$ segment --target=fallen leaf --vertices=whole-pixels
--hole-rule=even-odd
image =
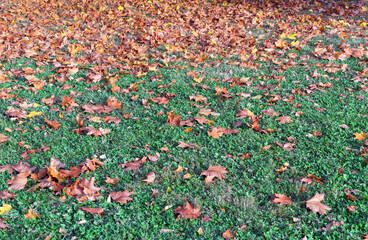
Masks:
[[[225,231],[222,235],[224,239],[234,239],[236,235],[236,232],[231,234],[231,229],[229,229]]]
[[[0,143],[1,143],[5,142],[9,140],[9,137],[5,135],[1,134],[0,135]]]
[[[204,175],[208,177],[216,177],[220,179],[221,180],[225,178],[226,178],[224,174],[224,173],[228,173],[228,171],[226,171],[226,168],[221,166],[210,166],[207,171],[202,171],[201,175]]]
[[[106,183],[114,185],[115,184],[119,181],[119,178],[116,177],[112,179],[110,177],[106,176],[106,180],[105,181]]]
[[[318,213],[322,215],[326,214],[326,210],[332,210],[331,208],[326,205],[325,205],[320,202],[324,199],[324,194],[322,194],[316,193],[315,196],[307,201],[306,200],[306,204],[307,208],[308,208],[315,213]]]
[[[291,121],[291,117],[289,116],[283,116],[278,118],[275,120],[279,121],[280,124],[290,123]]]
[[[355,137],[354,139],[361,141],[367,138],[366,132],[361,132],[359,133],[354,133]]]
[[[20,190],[24,189],[25,186],[28,180],[27,178],[30,174],[30,172],[28,171],[23,171],[25,172],[21,172],[10,180],[7,180],[6,182],[9,187],[9,190]]]
[[[281,206],[288,205],[292,205],[292,203],[291,199],[287,197],[283,194],[279,194],[278,193],[274,194],[271,198],[271,200],[273,203],[277,203],[281,205]]]
[[[134,192],[130,192],[126,190],[122,192],[121,191],[117,192],[110,192],[109,196],[110,196],[113,201],[123,204],[125,204],[129,201],[133,201],[133,199],[129,197],[130,195],[134,194]]]
[[[153,172],[149,173],[146,178],[147,179],[142,180],[145,181],[147,183],[153,183],[154,182],[156,178],[156,174]]]
[[[39,215],[35,213],[34,214],[33,209],[29,209],[27,214],[24,215],[26,219],[30,219],[28,220],[32,219],[36,219],[38,216]]]
[[[79,207],[79,211],[80,210],[84,211],[93,215],[103,215],[104,208],[95,208],[83,207]]]
[[[181,218],[195,219],[199,217],[201,213],[200,211],[200,207],[196,208],[194,208],[188,203],[190,202],[186,202],[186,206],[184,207],[179,206],[179,207],[174,210],[174,213],[178,213],[179,214],[178,216],[179,220]]]

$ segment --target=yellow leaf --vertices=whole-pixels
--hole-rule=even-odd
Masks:
[[[120,6],[119,5],[118,10],[119,10],[123,11],[124,9],[124,7]]]
[[[288,39],[295,40],[297,36],[297,34],[291,34],[293,35],[289,35],[288,38]]]
[[[6,212],[9,212],[12,208],[12,206],[8,204],[3,204],[3,208],[4,207]]]
[[[362,12],[364,12],[368,10],[368,8],[364,6],[362,8]]]
[[[198,83],[201,83],[204,77],[202,74],[201,76],[197,78],[198,77],[194,76],[194,81]]]
[[[30,112],[27,116],[29,118],[35,117],[36,116],[43,115],[43,112],[35,112],[34,111]]]
[[[292,48],[293,47],[297,47],[299,45],[299,41],[294,41],[292,42],[291,43]]]
[[[364,22],[360,24],[360,27],[364,28],[368,25],[366,24],[368,23]]]
[[[190,179],[191,178],[191,174],[186,174],[182,177],[184,177],[184,179]]]
[[[12,209],[12,206],[8,204],[3,204],[2,208],[1,206],[0,209],[0,215],[6,214],[8,212]]]
[[[41,105],[36,103],[35,103],[34,102],[33,107],[39,107]]]
[[[62,118],[64,117],[62,112],[61,114],[60,112],[59,117]]]

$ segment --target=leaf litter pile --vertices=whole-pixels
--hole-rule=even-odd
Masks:
[[[0,57],[0,166],[1,179],[0,236],[46,239],[108,239],[113,233],[122,239],[151,239],[156,238],[251,239],[255,238],[302,239],[368,239],[368,137],[367,79],[368,75],[368,4],[364,1],[183,1],[111,1],[46,0],[33,2],[24,0],[0,4]]]

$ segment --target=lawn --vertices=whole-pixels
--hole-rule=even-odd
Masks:
[[[368,239],[368,102],[368,21],[368,3],[363,1],[301,1],[294,3],[287,1],[176,1],[80,1],[68,0],[18,1],[0,4],[0,239],[271,239]]]

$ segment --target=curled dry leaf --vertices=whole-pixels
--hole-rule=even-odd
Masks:
[[[130,195],[134,194],[134,192],[130,192],[126,190],[122,192],[121,191],[117,192],[110,192],[109,196],[110,196],[113,201],[123,204],[125,204],[129,201],[133,201],[133,199],[129,197]]]
[[[79,207],[80,210],[84,211],[93,215],[103,215],[104,208],[95,208],[83,207]]]
[[[45,121],[47,125],[51,128],[55,129],[59,129],[61,125],[59,122],[55,121],[51,121],[46,118],[44,118]]]
[[[318,213],[322,215],[326,214],[326,210],[332,210],[331,208],[326,205],[320,202],[324,199],[324,194],[322,194],[316,193],[315,196],[307,201],[306,200],[306,205],[308,209],[309,209],[315,213]]]
[[[105,181],[106,183],[114,185],[115,184],[120,180],[116,177],[112,179],[110,177],[106,176],[106,180]]]
[[[154,182],[156,178],[156,174],[153,172],[149,173],[146,178],[147,179],[142,180],[145,181],[147,183],[153,183]]]
[[[174,213],[178,213],[178,219],[182,218],[195,219],[199,217],[201,213],[200,211],[200,207],[196,208],[194,208],[188,203],[190,202],[186,202],[186,206],[184,207],[179,206],[179,207],[174,210]]]
[[[271,198],[271,200],[273,203],[277,203],[281,205],[281,206],[288,205],[292,205],[292,203],[291,199],[284,195],[285,194],[279,194],[278,193],[274,194]]]

